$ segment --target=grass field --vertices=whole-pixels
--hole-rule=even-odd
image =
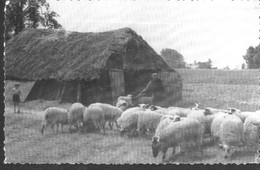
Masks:
[[[6,81],[5,87],[6,91],[5,95],[6,99],[5,118],[5,149],[6,163],[107,163],[161,163],[161,153],[157,158],[153,158],[151,147],[151,137],[142,137],[136,138],[120,137],[119,132],[114,129],[109,131],[106,135],[95,133],[68,133],[68,127],[64,127],[64,132],[52,133],[51,129],[47,129],[43,136],[40,132],[44,109],[54,105],[68,109],[71,104],[69,103],[60,104],[55,101],[49,101],[39,100],[22,103],[21,114],[14,114],[10,99],[10,89],[13,87],[14,81]],[[196,101],[206,106],[219,108],[236,107],[242,110],[258,110],[260,98],[257,79],[258,75],[258,71],[237,71],[215,70],[209,74],[206,73],[210,70],[178,70],[182,76],[183,80],[183,101],[177,105],[189,107]],[[196,153],[192,153],[188,155],[178,155],[174,157],[170,157],[166,162],[181,163],[241,163],[254,162],[254,152],[246,151],[238,151],[230,161],[224,160],[222,150],[206,141],[203,147],[203,155]],[[21,82],[22,97],[23,99],[32,86],[31,82]],[[238,75],[242,74],[246,77],[238,76],[234,75]],[[172,150],[168,150],[169,157]],[[231,77],[230,79],[225,76]]]
[[[243,111],[254,111],[260,109],[260,93],[259,82],[258,77],[260,77],[260,72],[257,70],[217,70],[197,69],[193,70],[189,69],[176,69],[180,73],[183,80],[183,103],[188,104],[195,103],[193,102],[200,103],[207,107],[213,107],[220,108],[224,109],[228,107],[235,107]]]

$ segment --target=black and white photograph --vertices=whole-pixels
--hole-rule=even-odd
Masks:
[[[259,15],[260,7],[259,0],[85,0],[7,0],[5,4],[4,57],[4,144],[5,164],[187,164],[260,164],[260,46]]]

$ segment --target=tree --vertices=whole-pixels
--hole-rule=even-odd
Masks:
[[[255,47],[250,46],[247,51],[246,55],[243,56],[244,60],[245,59],[247,66],[248,69],[259,69],[260,67],[260,43],[259,45],[254,48]]]
[[[229,66],[227,66],[222,69],[229,70],[230,69]]]
[[[243,63],[241,67],[243,69],[245,69],[245,63]]]
[[[212,67],[212,60],[210,59],[209,58],[207,62],[197,62],[198,66],[198,68],[205,69],[211,69]]]
[[[186,64],[184,60],[184,58],[182,54],[181,54],[177,51],[173,49],[171,49],[165,48],[167,49],[162,49],[161,52],[161,56],[170,67],[175,68],[185,68]]]
[[[9,4],[7,5],[6,6],[6,14],[5,25],[6,27],[5,32],[5,36],[6,40],[8,40],[19,33],[20,32],[25,28],[29,27],[36,28],[40,26],[40,24],[44,27],[56,29],[61,27],[61,25],[57,22],[58,21],[54,18],[60,16],[55,12],[50,10],[49,2],[48,4],[45,0],[10,0]]]

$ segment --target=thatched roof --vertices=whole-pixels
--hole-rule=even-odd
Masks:
[[[5,68],[7,77],[32,80],[47,79],[69,80],[78,79],[83,79],[90,80],[99,78],[102,70],[110,68],[117,68],[130,71],[147,70],[172,70],[164,61],[142,38],[129,28],[124,28],[108,32],[92,33],[67,32],[64,30],[42,29],[37,29],[29,28],[20,33],[12,39],[8,41],[6,45],[5,58],[6,63]]]

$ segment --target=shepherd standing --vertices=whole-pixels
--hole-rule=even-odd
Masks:
[[[165,90],[161,79],[159,78],[157,73],[153,73],[152,76],[152,80],[150,80],[150,81],[144,90],[143,90],[135,97],[140,97],[146,95],[147,95],[147,93],[151,92],[152,94],[152,104],[155,105],[160,105],[160,103],[164,100],[165,94]]]
[[[19,88],[20,84],[18,83],[16,83],[14,88],[12,88],[12,98],[14,106],[14,112],[15,114],[17,109],[18,109],[17,113],[20,113],[20,108],[19,104],[20,102],[20,98],[21,92]]]

